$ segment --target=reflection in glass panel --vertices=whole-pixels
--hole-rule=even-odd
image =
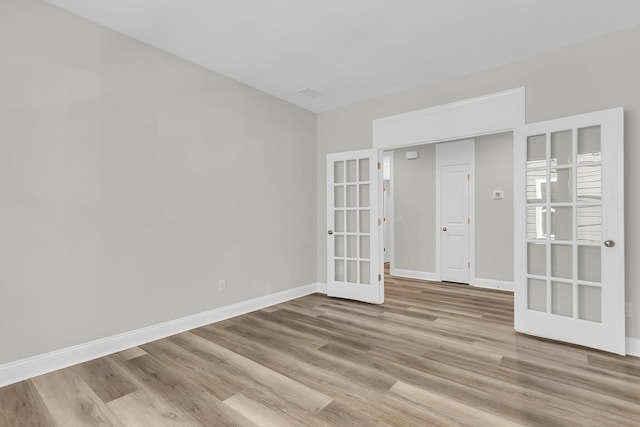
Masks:
[[[573,184],[572,179],[572,169],[568,168],[566,169],[552,169],[550,172],[551,190],[551,202],[572,202],[573,193],[572,188]]]
[[[370,189],[369,184],[363,184],[361,185],[360,186],[360,207],[369,207],[370,200],[370,196],[369,193]]]
[[[528,279],[528,283],[527,302],[528,309],[542,312],[546,312],[547,308],[546,286],[546,282],[542,280],[532,279]]]
[[[345,255],[345,240],[343,235],[335,235],[334,240],[334,247],[335,247],[334,251],[335,257],[344,257]]]
[[[383,180],[390,180],[391,178],[391,157],[387,156],[386,155],[383,159]]]
[[[571,283],[551,282],[551,311],[555,314],[569,317],[573,317],[573,287]]]
[[[345,261],[336,259],[335,262],[335,273],[334,275],[335,281],[344,282],[345,280],[345,271],[344,262]]]
[[[581,280],[595,282],[601,282],[601,248],[598,246],[578,246],[578,279]]]
[[[547,248],[546,244],[529,243],[527,244],[528,250],[528,274],[542,276],[546,276],[547,271],[546,252]]]
[[[360,258],[363,259],[370,259],[370,237],[368,236],[360,236]]]
[[[566,130],[568,131],[555,132],[551,134],[551,152],[550,165],[552,166],[572,164],[572,130]]]
[[[334,163],[334,183],[343,183],[344,181],[344,162],[342,161],[337,161],[335,162]]]
[[[347,185],[346,190],[346,206],[349,207],[356,207],[357,205],[357,186],[355,185]]]
[[[360,283],[363,284],[369,284],[371,283],[370,278],[370,263],[367,261],[362,261],[359,263],[360,267]]]
[[[361,210],[359,211],[360,219],[360,232],[365,233],[369,233],[370,231],[370,215],[369,210]]]
[[[340,210],[336,210],[334,213],[334,231],[337,232],[344,232],[345,230],[345,215],[344,211]]]
[[[356,233],[357,231],[357,211],[353,210],[348,210],[350,211],[346,211],[346,221],[347,227],[346,231],[349,233]]]
[[[538,167],[546,167],[546,135],[537,135],[528,137],[527,144],[527,168]]]
[[[563,240],[568,241],[572,240],[572,235],[573,211],[571,207],[551,207],[551,240]]]
[[[579,166],[577,169],[577,197],[578,201],[587,202],[597,202],[601,200],[602,196],[602,169],[601,165],[591,165],[589,166]]]
[[[526,187],[527,195],[527,203],[541,203],[546,202],[547,185],[546,170],[532,170],[527,172],[526,176],[527,182],[527,189]]]
[[[366,158],[364,159],[360,159],[359,162],[359,181],[362,182],[368,182],[369,180],[369,160],[370,159]]]
[[[347,280],[345,281],[352,283],[358,283],[357,274],[357,261],[353,260],[347,260],[346,265]]]
[[[357,165],[356,160],[347,160],[346,165],[346,182],[356,182],[357,180]]]
[[[581,319],[596,322],[601,322],[601,289],[602,288],[582,285],[578,285],[578,317]]]
[[[340,185],[334,187],[334,207],[339,208],[344,207],[344,196],[345,192],[344,190],[344,186]]]
[[[566,245],[551,245],[551,274],[553,277],[570,279],[573,278],[573,267],[572,246]]]
[[[350,258],[357,258],[358,256],[357,240],[357,236],[353,235],[348,235],[347,238],[347,257]]]
[[[600,126],[592,126],[594,127],[583,128],[578,130],[578,146],[577,161],[578,163],[593,162],[601,162],[601,131]]]
[[[598,242],[602,240],[602,206],[579,206],[577,209],[577,222],[576,226],[577,240],[581,241]]]
[[[542,207],[527,207],[527,239],[531,240],[540,239],[546,239],[546,208]]]

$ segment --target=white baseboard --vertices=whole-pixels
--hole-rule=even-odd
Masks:
[[[472,278],[470,285],[473,286],[483,288],[501,290],[509,291],[514,292],[514,282],[505,281],[490,279],[476,278]]]
[[[426,272],[413,270],[394,268],[390,268],[390,275],[395,276],[413,279],[435,281],[439,281],[440,279],[436,273],[430,272]]]
[[[640,357],[640,339],[627,337],[626,340],[626,352],[628,356],[631,356]]]
[[[303,286],[283,291],[177,319],[105,338],[54,351],[40,355],[0,365],[0,387],[8,385],[54,371],[85,362],[160,339],[196,328],[261,309],[266,307],[311,294],[316,293],[319,287],[317,283]]]
[[[327,284],[318,282],[317,285],[317,292],[320,293],[324,294],[326,295],[328,293],[327,288]]]

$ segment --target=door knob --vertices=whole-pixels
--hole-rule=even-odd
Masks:
[[[616,243],[612,240],[607,240],[604,242],[604,246],[607,247],[613,247],[615,244]]]
[[[445,232],[447,231],[447,227],[442,227],[442,231]]]
[[[333,234],[333,230],[328,230],[327,234],[328,232],[328,235],[332,235]]]

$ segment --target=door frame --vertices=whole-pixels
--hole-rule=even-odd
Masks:
[[[384,239],[384,230],[388,223],[389,230],[387,238],[386,247],[388,250],[390,268],[393,268],[394,262],[394,221],[391,220],[394,216],[394,194],[393,190],[394,182],[393,176],[394,164],[394,154],[393,150],[388,152],[383,152],[382,157],[383,167],[384,169],[384,158],[390,158],[390,170],[388,204],[390,205],[386,207],[386,217],[385,214],[385,208],[384,199],[385,195],[383,193],[383,209],[382,213],[383,219],[383,227],[382,234]],[[383,256],[382,260],[383,266],[388,261],[385,261],[387,253],[384,250],[384,241],[383,239]],[[384,175],[381,183],[384,185]]]
[[[470,219],[468,231],[468,259],[470,264],[469,269],[468,281],[469,285],[475,277],[475,170],[475,139],[470,138],[462,140],[446,142],[436,147],[436,221],[436,276],[438,281],[443,280],[442,255],[442,231],[441,233],[442,219],[441,168],[444,166],[448,166],[456,164],[467,164],[470,177],[468,191],[469,191],[468,202],[468,214]],[[465,148],[464,159],[458,154],[453,155],[443,152],[441,147],[448,144],[470,145]]]
[[[513,89],[406,113],[386,117],[374,120],[372,124],[373,148],[378,150],[381,156],[383,151],[428,144],[475,138],[480,136],[505,132],[513,132],[514,162],[519,159],[517,147],[522,145],[525,123],[525,87]],[[469,232],[473,235],[473,247],[470,240],[470,256],[471,266],[469,279],[470,285],[481,287],[489,287],[487,281],[476,278],[475,267],[475,228]],[[514,221],[514,249],[519,247],[518,239],[524,235],[526,225],[524,221]],[[516,205],[518,198],[514,198],[514,218],[524,218],[524,207]],[[514,170],[514,189],[524,188],[524,177],[520,177]],[[516,260],[514,267],[514,287],[521,274]],[[436,262],[437,275],[441,277],[441,262],[438,250]],[[505,287],[505,283],[497,283],[494,289],[513,290]],[[438,249],[440,246],[440,232],[436,234]],[[475,193],[475,188],[470,188],[470,192]],[[472,216],[472,227],[475,222]],[[379,248],[384,248],[382,242]]]

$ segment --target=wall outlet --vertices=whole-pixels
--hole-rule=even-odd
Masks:
[[[630,302],[626,302],[625,305],[625,317],[630,318],[632,317],[632,303]]]
[[[223,291],[226,290],[226,281],[224,279],[220,279],[218,283],[218,289],[219,291]]]

